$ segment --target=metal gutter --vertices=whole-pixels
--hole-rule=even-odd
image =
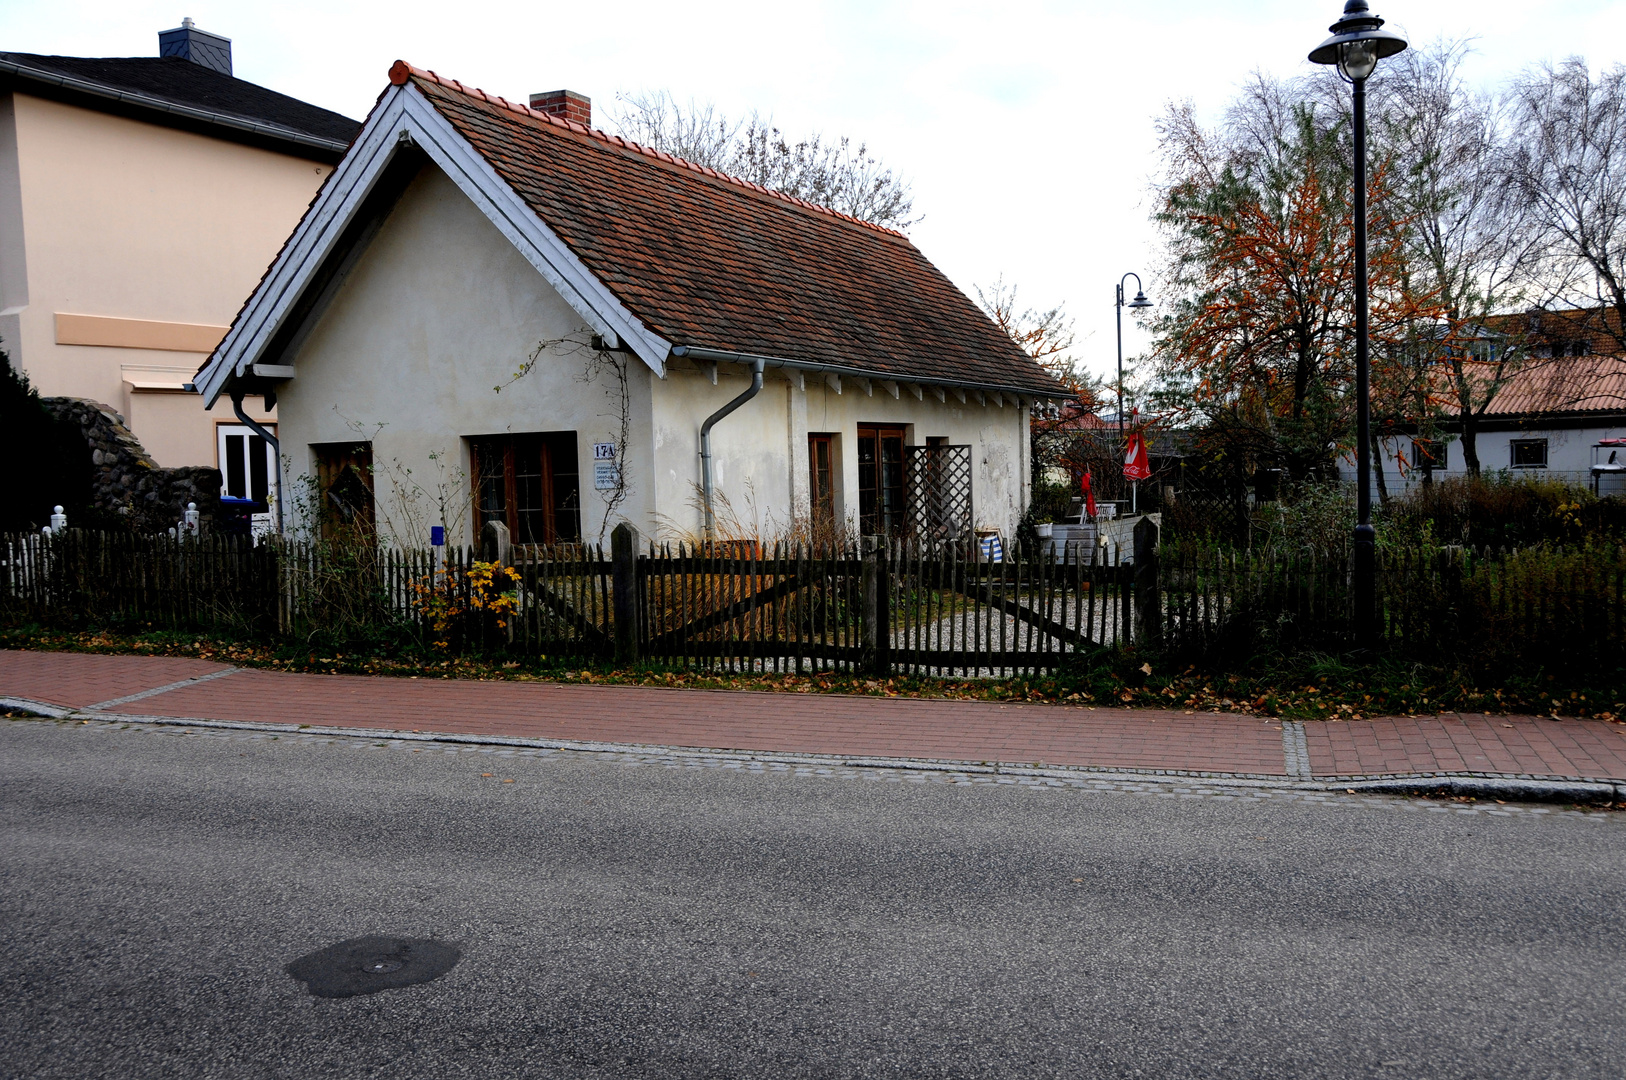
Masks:
[[[247,415],[242,406],[244,392],[238,391],[230,394],[235,414],[242,423],[266,440],[273,450],[276,472],[277,508],[277,530],[280,537],[284,531],[284,504],[283,469],[280,452],[280,442],[265,427]]]
[[[705,420],[701,428],[700,439],[700,453],[702,469],[702,485],[705,537],[708,542],[714,539],[714,519],[712,474],[710,444],[710,431],[714,425],[760,393],[763,386],[763,373],[766,359],[758,357],[752,361],[752,383],[745,391],[724,405]]]
[[[916,385],[933,385],[1003,393],[1024,397],[1063,400],[1076,396],[1059,387],[1057,392],[1048,392],[1002,384],[975,382],[937,377],[929,378],[896,375],[842,365],[812,362],[678,344],[671,349],[673,357],[751,365],[760,364],[770,367]]]
[[[164,100],[133,91],[125,90],[0,59],[0,74],[11,74],[21,78],[104,99],[296,144],[342,156],[350,143],[315,136],[284,127],[229,114],[214,112]]]

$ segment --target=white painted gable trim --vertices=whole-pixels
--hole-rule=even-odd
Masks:
[[[402,142],[417,143],[586,323],[613,347],[626,344],[661,378],[672,344],[647,329],[574,254],[411,84],[390,88],[346,156],[196,380],[199,391],[212,407],[229,380],[262,359],[262,354],[360,209]]]

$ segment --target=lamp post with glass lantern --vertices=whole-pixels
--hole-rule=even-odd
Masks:
[[[1381,29],[1385,20],[1371,13],[1366,0],[1347,0],[1342,17],[1330,27],[1332,35],[1308,55],[1313,63],[1334,66],[1353,89],[1353,123],[1356,361],[1357,429],[1357,522],[1355,526],[1352,577],[1357,648],[1370,651],[1375,642],[1375,531],[1371,523],[1368,304],[1365,82],[1379,61],[1403,51],[1409,45],[1403,37]]]
[[[1123,403],[1122,311],[1125,306],[1137,310],[1152,307],[1152,302],[1144,296],[1142,281],[1135,272],[1124,274],[1115,289],[1115,308],[1117,328],[1117,419],[1119,438],[1119,454],[1124,453],[1126,448]],[[1134,298],[1126,303],[1124,298],[1125,292],[1124,283],[1131,277],[1135,277],[1137,284],[1137,290]]]

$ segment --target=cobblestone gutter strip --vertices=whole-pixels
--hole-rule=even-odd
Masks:
[[[374,741],[507,747],[607,754],[659,755],[667,758],[749,763],[1057,779],[1091,778],[1120,782],[1198,780],[1214,786],[1319,792],[1403,795],[1449,794],[1530,802],[1597,804],[1626,803],[1626,784],[1580,778],[1548,778],[1475,773],[1430,773],[1312,778],[1295,774],[1288,777],[1207,771],[1083,766],[1049,766],[1032,763],[808,754],[487,735],[229,721],[113,713],[57,706],[22,698],[0,697],[0,707],[51,719],[321,736]]]

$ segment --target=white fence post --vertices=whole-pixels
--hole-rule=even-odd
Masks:
[[[56,505],[50,519],[51,524],[48,531],[55,535],[66,529],[67,519],[62,505]]]

